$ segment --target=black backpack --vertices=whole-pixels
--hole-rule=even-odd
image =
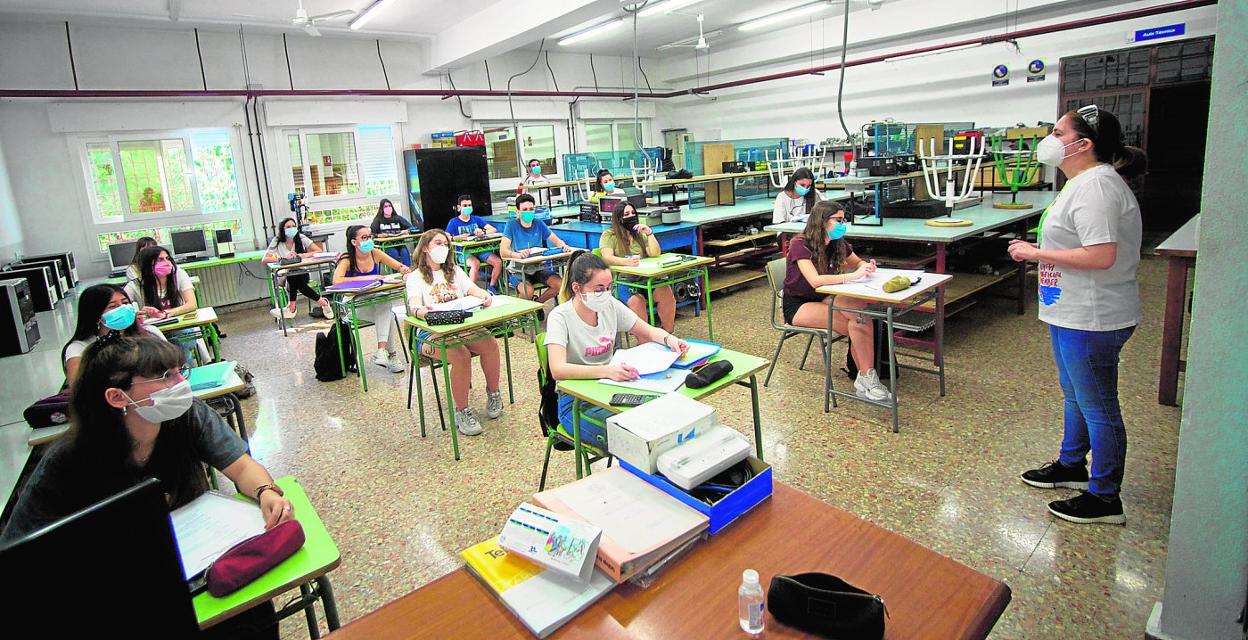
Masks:
[[[324,382],[339,380],[345,377],[339,364],[338,347],[338,340],[341,335],[343,350],[343,357],[348,373],[357,371],[355,350],[349,328],[341,322],[335,322],[327,333],[320,333],[316,335],[314,366],[317,380]]]
[[[542,383],[540,387],[539,423],[543,437],[547,438],[552,430],[557,430],[559,425],[558,406],[558,394],[556,390],[556,382],[547,368],[541,367],[539,373]],[[562,440],[556,440],[553,447],[557,450],[571,450],[573,447]]]

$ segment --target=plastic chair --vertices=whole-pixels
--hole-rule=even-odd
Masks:
[[[547,434],[544,459],[539,485],[539,492],[544,490],[547,476],[552,448],[571,451],[575,446],[574,439],[561,429],[561,425],[557,423],[553,425],[546,424],[543,416],[539,411],[539,422]],[[610,467],[614,457],[597,447],[581,442],[584,465],[587,475],[591,473],[590,464],[606,458]],[[537,335],[537,350],[539,361],[539,388],[545,385],[547,379],[550,375],[548,365],[548,353],[544,343],[545,331]],[[602,426],[600,422],[583,415],[580,420],[591,422]]]

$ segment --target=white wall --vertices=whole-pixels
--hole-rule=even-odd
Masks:
[[[12,190],[5,157],[3,139],[0,139],[0,260],[7,260],[13,257],[15,253],[21,250],[23,241],[23,233],[15,199]]]
[[[1021,39],[1021,54],[1005,43],[894,62],[881,62],[846,69],[843,102],[844,118],[851,133],[866,123],[891,117],[902,122],[974,121],[978,126],[999,126],[1055,120],[1058,113],[1058,70],[1061,57],[1126,47],[1126,34],[1132,30],[1186,21],[1188,37],[1206,36],[1214,32],[1216,7],[1198,9]],[[710,130],[721,129],[723,139],[786,136],[820,140],[828,136],[843,137],[836,106],[839,70],[820,76],[805,76],[712,92],[712,98],[681,98],[670,102],[670,124],[689,128],[699,140]],[[711,77],[707,78],[708,56],[700,57],[701,81],[696,81],[693,55],[665,56],[660,73],[665,82],[689,87],[839,62],[843,28],[841,15],[831,14],[826,19],[804,22],[736,44],[712,42],[709,58]],[[879,11],[857,10],[850,15],[848,60],[1004,32],[1003,4],[969,0],[949,0],[940,3],[940,16],[957,16],[955,25],[933,25],[931,9],[918,11],[914,0],[889,2]],[[1017,29],[1124,11],[1165,2],[1108,2],[1104,0],[1036,0],[1022,3]],[[1049,72],[1045,82],[1026,83],[1026,64],[1035,57],[1045,59]],[[990,81],[991,71],[996,64],[1008,64],[1012,77],[1009,86],[993,88]]]
[[[0,102],[0,135],[12,185],[12,196],[22,224],[0,217],[0,257],[12,238],[22,237],[25,252],[74,250],[85,276],[103,275],[109,265],[94,240],[103,231],[153,226],[149,223],[128,223],[106,227],[92,224],[80,161],[69,145],[68,134],[54,129],[49,120],[52,101],[11,98]],[[205,71],[202,79],[191,30],[89,26],[70,20],[79,88],[86,89],[201,90],[206,82],[208,89],[244,89],[247,83],[238,32],[199,30]],[[288,35],[289,73],[281,35],[249,34],[245,40],[250,84],[270,89],[318,89],[386,88],[386,77],[392,89],[450,88],[442,78],[422,74],[430,64],[427,42],[382,41],[387,75],[383,76],[375,40]],[[63,23],[0,22],[0,89],[74,89]],[[266,235],[258,203],[263,185],[257,186],[245,130],[242,99],[213,99],[213,108],[191,105],[180,112],[184,126],[238,126],[241,147],[236,157],[244,203],[242,248]],[[456,101],[420,97],[400,100],[407,113],[399,128],[401,146],[430,143],[431,132],[470,128],[474,120],[462,116]],[[592,88],[594,84],[587,57],[551,52],[548,72],[545,55],[533,70],[513,83],[514,90],[534,90]],[[103,114],[123,113],[127,121],[165,121],[169,107],[149,99],[125,101],[73,101],[81,116],[70,128],[84,129]],[[524,71],[533,61],[536,50],[491,59],[489,80],[482,62],[453,74],[458,88],[504,88],[510,75]],[[583,133],[568,139],[568,99],[543,99],[526,112],[535,119],[557,121],[556,137],[561,155],[584,145]],[[287,173],[277,161],[278,128],[266,128],[265,145],[273,205],[278,220],[286,214]],[[605,89],[631,83],[632,68],[628,58],[594,56],[599,84]],[[297,99],[311,110],[335,99]],[[658,126],[651,118],[646,142],[658,140]],[[296,99],[264,98],[259,113],[264,119],[264,103]],[[646,62],[655,83],[656,59]],[[472,115],[472,100],[465,98],[465,109]],[[331,233],[346,225],[327,225]],[[6,207],[0,198],[0,215]]]

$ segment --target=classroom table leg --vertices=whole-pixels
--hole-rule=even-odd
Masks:
[[[894,310],[891,305],[886,308],[886,326],[888,346],[888,363],[890,374],[889,388],[891,397],[892,423],[892,432],[899,433],[899,416],[897,392],[896,386],[897,372],[896,356],[894,338]]]
[[[937,287],[936,300],[935,337],[935,355],[936,363],[939,373],[939,381],[940,397],[946,396],[946,379],[944,355],[944,327],[945,321],[944,286]]]
[[[652,326],[658,326],[656,319],[657,311],[653,296],[653,279],[648,277],[645,281],[645,291],[647,303],[649,324]]]
[[[205,327],[204,332],[208,337],[213,360],[211,362],[218,362],[221,360],[220,355],[220,351],[219,340],[215,325],[211,323],[203,326]]]
[[[335,333],[338,351],[338,357],[340,365],[340,372],[343,377],[346,377],[345,360],[343,349],[342,334],[341,327],[340,325]],[[338,313],[341,314],[343,309],[339,308]],[[334,322],[339,322],[339,320],[335,318]]]
[[[338,629],[341,626],[333,589],[327,576],[320,576],[317,581],[323,605],[325,610],[327,626],[331,632]]]
[[[250,454],[250,444],[244,416],[241,405],[241,401],[236,394],[232,393],[225,396],[232,403],[232,410],[235,418],[237,431],[244,442],[246,446],[248,454]]]
[[[824,347],[824,392],[824,412],[828,413],[831,407],[837,406],[835,397],[832,393],[832,386],[831,369],[832,369],[830,344]],[[833,335],[833,312],[832,306],[829,302],[828,307],[828,315],[827,328],[829,336]]]
[[[426,437],[426,421],[424,409],[423,394],[423,384],[421,376],[421,371],[423,367],[419,366],[419,361],[416,357],[416,348],[413,348],[413,366],[409,367],[409,371],[415,382],[418,410],[420,416],[421,438]],[[436,389],[437,384],[436,375],[433,374],[433,369],[431,366],[431,381]],[[410,396],[409,398],[409,409],[410,407]],[[411,386],[409,382],[409,391]]]
[[[359,325],[357,307],[354,300],[346,303],[351,313],[352,341],[355,346],[355,350],[357,361],[357,367],[364,392],[368,391],[366,370],[362,344],[359,333]]]
[[[320,638],[319,624],[317,622],[315,609],[311,602],[307,602],[311,599],[313,590],[308,584],[303,584],[299,587],[303,601],[308,603],[304,610],[306,620],[310,637],[315,640]]]
[[[761,431],[761,416],[759,402],[758,386],[755,374],[751,374],[749,386],[751,391],[752,413],[757,456],[759,460],[764,460],[763,447]]]
[[[581,400],[578,398],[573,398],[572,414],[573,420],[573,429],[574,453],[576,469],[576,477],[579,481],[583,476],[582,467],[582,447],[580,429],[580,418]]]
[[[454,459],[459,461],[460,457],[460,453],[457,434],[458,430],[455,421],[455,404],[450,375],[450,366],[447,353],[446,340],[444,337],[440,342],[440,352],[446,395],[448,399],[448,412],[450,415],[450,427],[453,447]]]
[[[1169,406],[1177,406],[1177,398],[1179,366],[1181,351],[1184,314],[1184,305],[1186,297],[1188,258],[1172,256],[1168,258],[1168,267],[1165,292],[1161,356],[1158,383],[1158,403]]]
[[[512,369],[511,364],[509,343],[510,331],[509,331],[503,335],[504,341],[505,360],[506,364],[507,380],[509,396],[509,403],[514,405],[514,393],[512,377]]]
[[[701,268],[702,274],[702,288],[705,300],[708,331],[708,341],[714,341],[710,291],[709,269],[706,265]]]

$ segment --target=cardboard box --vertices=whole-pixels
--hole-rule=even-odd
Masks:
[[[712,506],[692,497],[684,490],[668,481],[664,476],[644,472],[623,459],[619,459],[621,466],[664,492],[708,517],[710,521],[708,532],[714,535],[772,495],[773,489],[773,474],[771,466],[751,455],[747,460],[756,476]]]
[[[655,473],[658,455],[676,446],[688,438],[695,437],[699,429],[708,429],[714,425],[716,413],[713,408],[678,393],[670,393],[610,417],[606,421],[609,451],[614,456],[650,473]]]

